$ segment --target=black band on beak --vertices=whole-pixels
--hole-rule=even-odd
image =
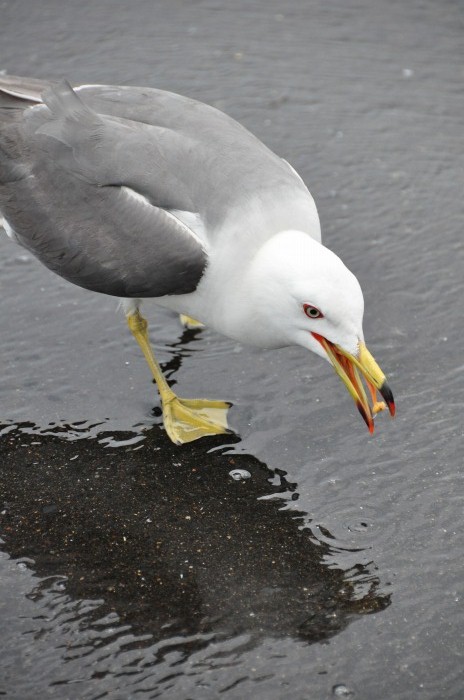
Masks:
[[[389,386],[386,381],[385,381],[379,389],[381,395],[387,404],[389,409],[390,415],[393,417],[395,414],[395,407],[394,398],[391,390]]]

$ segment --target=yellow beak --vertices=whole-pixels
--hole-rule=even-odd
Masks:
[[[343,382],[354,400],[370,432],[374,433],[374,423],[373,416],[388,406],[391,416],[395,416],[395,405],[392,393],[387,383],[385,376],[364,343],[360,343],[358,357],[353,356],[342,348],[316,333],[311,333],[322,346],[326,352],[336,372]],[[363,376],[372,399],[372,408],[370,405],[360,376]],[[384,401],[377,401],[377,391],[383,396]]]

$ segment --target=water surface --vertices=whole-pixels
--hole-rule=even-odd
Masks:
[[[369,347],[389,376],[399,411],[394,422],[381,415],[374,438],[369,437],[350,399],[327,365],[299,349],[263,352],[242,347],[209,331],[183,333],[174,315],[146,304],[155,349],[180,393],[233,400],[231,422],[241,438],[208,440],[180,449],[169,444],[160,425],[154,385],[113,299],[77,289],[56,277],[4,237],[0,240],[1,342],[2,352],[0,472],[1,594],[0,693],[9,698],[166,698],[203,700],[216,697],[315,700],[346,692],[357,698],[461,698],[464,694],[462,575],[462,292],[464,204],[462,199],[463,5],[452,1],[370,2],[198,2],[34,2],[18,0],[2,4],[1,66],[11,73],[82,81],[149,85],[177,91],[219,106],[240,121],[298,169],[317,199],[325,240],[358,275],[366,296],[365,332]],[[230,471],[246,469],[251,478],[235,482]]]

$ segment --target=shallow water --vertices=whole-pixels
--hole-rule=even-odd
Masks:
[[[380,415],[375,436],[370,439],[350,399],[327,365],[297,349],[268,352],[252,351],[207,330],[183,333],[175,316],[146,304],[155,349],[181,393],[233,400],[231,421],[241,439],[212,439],[179,449],[169,445],[160,426],[154,387],[113,299],[93,295],[58,279],[4,237],[0,241],[0,271],[2,350],[0,473],[0,630],[0,695],[10,698],[218,698],[331,698],[461,698],[464,694],[462,572],[462,320],[464,203],[462,199],[463,9],[457,2],[301,2],[124,2],[3,2],[0,66],[16,74],[158,86],[211,102],[237,118],[297,168],[316,197],[326,241],[358,275],[366,296],[365,332],[369,347],[389,376],[399,411],[394,422]],[[235,481],[229,473],[238,468],[249,472],[251,478]]]

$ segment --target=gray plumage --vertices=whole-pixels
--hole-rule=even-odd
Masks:
[[[233,119],[205,104],[161,90],[133,87],[85,86],[75,91],[65,81],[56,85],[4,76],[0,78],[0,209],[19,242],[56,273],[80,286],[103,293],[125,297],[156,297],[194,292],[207,266],[210,253],[226,222],[239,210],[259,206],[265,216],[272,217],[272,207],[279,194],[299,192],[310,200],[309,192],[294,171]],[[236,236],[246,236],[242,226],[238,227]]]

